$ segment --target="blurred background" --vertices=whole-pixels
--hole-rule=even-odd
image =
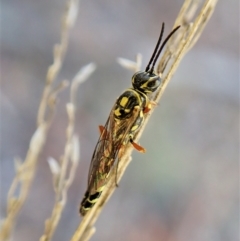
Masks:
[[[147,126],[141,139],[141,144],[148,150],[145,155],[134,152],[132,161],[121,181],[119,187],[105,207],[96,224],[97,231],[92,240],[139,241],[154,240],[175,241],[238,241],[239,225],[239,170],[238,166],[239,150],[239,82],[239,2],[235,0],[219,1],[213,16],[197,44],[185,57],[168,87]],[[117,64],[116,57],[122,57],[134,60],[137,53],[143,54],[143,68],[147,64],[157,41],[162,21],[166,24],[165,36],[170,30],[184,0],[171,1],[135,0],[129,1],[87,0],[81,1],[79,15],[75,27],[71,32],[69,49],[58,82],[64,79],[72,79],[81,67],[90,62],[97,63],[97,69],[87,82],[79,87],[76,130],[81,140],[81,158],[75,180],[68,193],[68,202],[53,240],[60,241],[69,240],[80,221],[78,207],[86,189],[89,164],[98,136],[98,124],[104,124],[115,100],[125,88],[129,87],[132,73]],[[59,41],[61,20],[65,4],[64,0],[39,1],[21,0],[2,1],[1,19],[2,23],[1,42],[1,219],[5,216],[7,193],[14,176],[14,157],[25,158],[30,139],[36,128],[36,116],[44,85],[47,68],[52,62],[52,46]],[[67,119],[65,105],[69,97],[69,91],[65,90],[60,96],[56,115],[49,134],[47,142],[39,159],[37,173],[29,195],[16,224],[13,240],[24,241],[38,240],[44,229],[44,220],[50,216],[54,200],[52,177],[47,161],[48,156],[58,159],[63,152]]]

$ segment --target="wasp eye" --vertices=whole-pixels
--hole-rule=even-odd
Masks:
[[[156,81],[151,81],[149,82],[148,82],[147,86],[150,87],[154,87],[156,85]]]

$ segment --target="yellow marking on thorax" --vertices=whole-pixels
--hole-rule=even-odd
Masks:
[[[114,112],[115,116],[120,116],[121,115],[120,110],[119,108],[115,109]]]
[[[120,102],[120,105],[123,107],[125,107],[128,102],[128,98],[127,97],[123,97]]]

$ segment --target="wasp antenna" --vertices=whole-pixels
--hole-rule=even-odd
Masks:
[[[162,50],[170,38],[180,27],[180,25],[178,26],[170,32],[170,33],[166,38],[162,44],[156,55],[151,68],[150,71],[150,73],[152,73],[154,69],[154,67],[158,58],[161,53]]]
[[[145,70],[146,72],[148,71],[153,60],[155,56],[159,46],[161,42],[164,30],[164,23],[163,21],[162,26],[159,38],[153,53],[149,62]]]

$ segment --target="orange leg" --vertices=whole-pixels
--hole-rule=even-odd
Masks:
[[[154,101],[150,101],[147,105],[143,110],[143,113],[148,113],[152,108],[152,106],[156,106],[158,104]]]
[[[107,134],[109,134],[105,128],[104,126],[100,125],[99,128],[100,136],[103,138],[101,139],[106,139],[110,136]]]
[[[99,130],[101,136],[105,130],[105,127],[101,125],[99,125]]]
[[[136,150],[142,153],[145,153],[146,151],[146,149],[135,142],[130,138],[130,142]]]

